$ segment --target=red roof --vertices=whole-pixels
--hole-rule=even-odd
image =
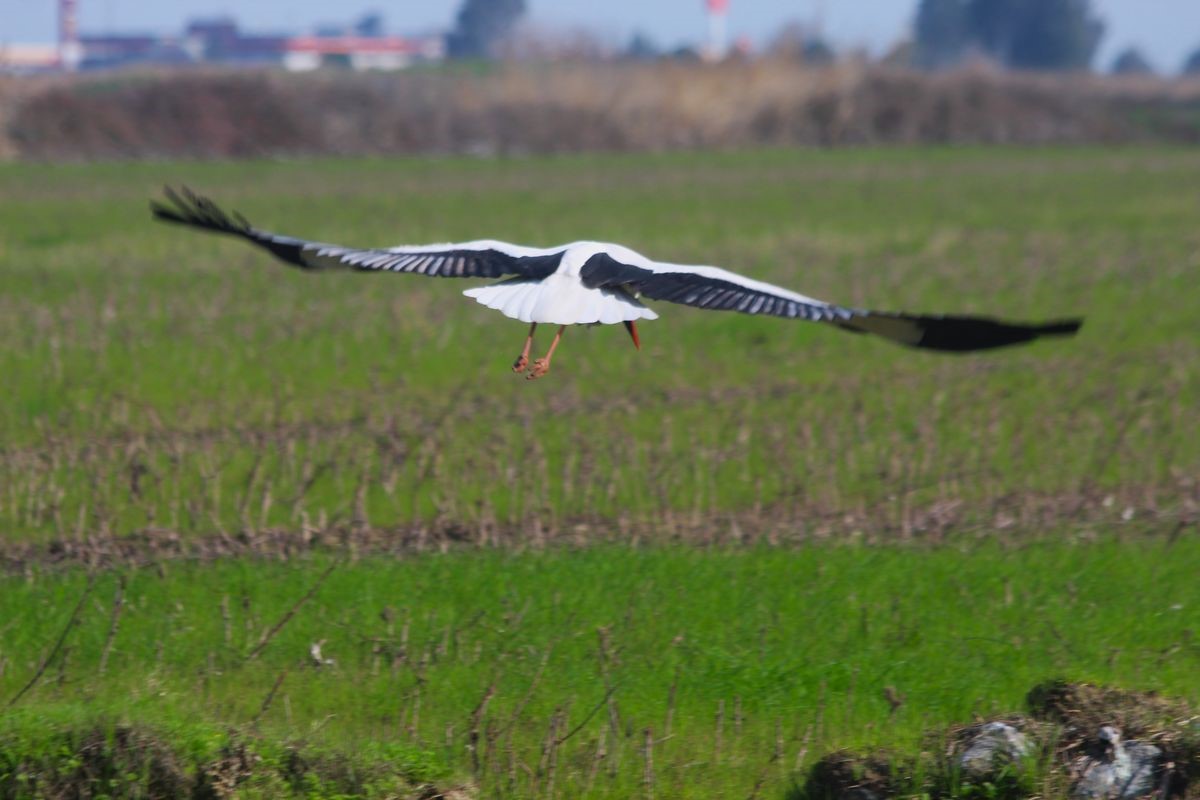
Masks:
[[[284,48],[289,52],[302,52],[334,55],[357,53],[395,54],[417,54],[420,50],[420,43],[401,37],[356,37],[352,36],[332,37],[303,36],[287,39]]]

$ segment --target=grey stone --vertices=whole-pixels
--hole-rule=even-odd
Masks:
[[[997,768],[1009,763],[1019,763],[1032,752],[1032,746],[1028,738],[1017,728],[1007,723],[992,721],[979,726],[967,732],[967,744],[959,758],[959,767],[966,773],[975,777],[981,777],[993,774]]]
[[[1071,789],[1072,797],[1094,800],[1131,800],[1152,794],[1157,788],[1163,753],[1159,748],[1151,744],[1134,741],[1122,742],[1120,732],[1111,726],[1103,726],[1100,730],[1094,747],[1076,763],[1077,778]]]

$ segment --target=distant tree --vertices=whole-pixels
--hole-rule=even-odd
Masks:
[[[1135,47],[1129,47],[1121,52],[1114,60],[1110,71],[1116,75],[1150,75],[1155,73],[1153,66],[1139,49]]]
[[[448,53],[453,58],[488,58],[495,56],[495,48],[502,39],[510,33],[526,12],[526,0],[464,0],[457,16],[456,28],[447,38]]]
[[[688,45],[681,45],[670,51],[667,55],[672,60],[685,63],[698,62],[702,60],[701,53],[693,47]]]
[[[818,37],[813,37],[805,42],[802,51],[802,60],[807,64],[821,66],[831,64],[836,60],[836,52],[828,42]]]
[[[766,50],[769,55],[776,58],[797,59],[802,58],[804,46],[809,37],[808,26],[794,20],[783,24],[776,32],[768,44]]]
[[[383,36],[385,32],[383,15],[377,11],[373,11],[365,14],[355,23],[354,28],[355,34],[362,37],[373,38],[378,38]]]
[[[968,45],[967,0],[921,0],[915,23],[915,61],[918,66],[934,69],[955,65],[961,61]]]
[[[1091,0],[969,0],[967,8],[967,23],[971,41],[1003,64],[1022,69],[1060,70],[1085,69],[1089,67],[1104,31],[1103,23],[1092,13]]]
[[[915,42],[907,38],[898,40],[878,58],[878,63],[885,66],[894,67],[908,67],[918,64]]]
[[[634,33],[625,49],[623,56],[628,59],[637,60],[653,60],[659,58],[662,52],[658,45],[645,33],[639,31]]]
[[[332,38],[341,37],[347,35],[349,31],[346,25],[339,23],[318,23],[315,27],[314,31],[316,36],[323,38]]]
[[[1182,72],[1186,75],[1200,75],[1200,47],[1189,55],[1183,66]]]
[[[768,54],[774,57],[799,61],[807,64],[822,65],[832,63],[836,58],[836,52],[822,37],[809,26],[802,23],[793,21],[784,24],[777,32],[767,47]]]

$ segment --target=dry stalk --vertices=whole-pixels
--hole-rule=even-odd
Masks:
[[[597,655],[599,667],[606,690],[608,699],[609,719],[610,726],[615,741],[619,741],[620,735],[620,719],[619,712],[613,695],[615,688],[610,674],[609,665],[611,659],[609,643],[609,627],[603,626],[597,628],[598,640],[598,651]]]
[[[751,792],[748,796],[747,800],[757,800],[760,793],[768,778],[772,766],[779,761],[782,753],[781,747],[777,747],[775,752],[760,772],[753,787]]]
[[[664,738],[670,737],[675,709],[677,690],[680,673],[680,669],[677,664],[669,691],[667,708],[664,727]]]
[[[546,736],[543,741],[541,756],[535,778],[534,788],[531,794],[537,796],[537,779],[546,776],[546,788],[545,793],[547,797],[553,798],[555,773],[558,745],[558,730],[565,720],[565,711],[563,707],[557,707],[552,715]]]
[[[779,765],[779,775],[782,779],[785,770],[784,763],[784,753],[785,743],[784,739],[781,719],[777,717],[775,721],[775,744],[773,754],[773,761]]]
[[[253,526],[249,513],[251,495],[257,484],[261,470],[263,455],[262,442],[254,442],[255,459],[247,476],[237,504],[237,513],[243,529],[247,531],[253,531]]]
[[[615,686],[608,690],[600,702],[585,716],[583,720],[567,733],[558,740],[557,744],[561,745],[585,727],[590,720],[607,704],[616,688]]]
[[[515,787],[517,763],[510,732],[505,738],[505,753],[507,761],[507,785],[510,792]]]
[[[66,684],[66,672],[72,648],[68,645],[63,648],[61,656],[58,660],[57,680],[57,684],[60,688]]]
[[[268,477],[263,486],[260,507],[258,526],[258,530],[262,531],[267,528],[269,513],[273,503],[272,486],[272,481]]]
[[[533,678],[526,692],[510,714],[505,726],[499,730],[498,734],[510,734],[515,727],[520,715],[531,700],[542,679],[547,665],[557,641],[554,641],[548,644]]]
[[[244,591],[241,597],[241,604],[243,616],[244,627],[247,634],[252,633],[254,628],[254,617],[251,612],[251,600],[249,594]]]
[[[468,748],[471,754],[472,764],[472,773],[475,778],[475,782],[479,785],[481,776],[481,768],[486,765],[481,764],[478,748],[480,736],[480,725],[489,704],[495,693],[498,681],[498,676],[489,684],[479,702],[471,713],[468,737]]]
[[[290,669],[286,668],[280,672],[268,693],[265,697],[258,712],[251,721],[251,726],[256,726],[261,719],[267,712],[271,706],[275,697]]]
[[[118,579],[117,587],[113,603],[109,629],[103,648],[98,668],[98,673],[101,677],[105,675],[114,640],[118,630],[119,621],[124,605],[124,594],[126,586],[126,577],[122,574]]]
[[[643,787],[646,798],[650,800],[654,797],[655,779],[653,765],[653,751],[654,741],[652,728],[646,727],[644,731],[644,741],[643,750],[644,758],[643,781]]]
[[[607,750],[606,743],[608,728],[601,726],[596,748],[589,771],[584,792],[584,794],[590,794],[592,789],[601,764],[607,759]]]
[[[96,583],[96,577],[93,573],[88,578],[86,586],[77,603],[50,652],[43,660],[31,678],[6,704],[6,708],[12,708],[27,693],[31,690],[40,679],[49,665],[62,649],[70,632],[78,622],[82,610]]]
[[[220,607],[220,611],[223,623],[224,642],[227,646],[231,645],[232,639],[232,620],[228,593],[222,596]]]
[[[810,724],[806,729],[796,756],[794,768],[797,772],[801,769],[807,757],[810,743],[814,728],[814,725]]]
[[[259,642],[246,658],[247,661],[254,660],[287,623],[294,617],[298,610],[310,600],[329,576],[341,562],[335,561],[324,571],[306,593],[298,600],[288,610],[276,623],[272,628],[265,632]]]
[[[721,698],[718,702],[715,724],[714,762],[719,762],[721,757],[725,710],[725,700]]]
[[[402,626],[398,651],[394,660],[403,663],[408,661],[409,638],[411,619],[411,611],[407,606],[404,610],[404,621]]]
[[[415,742],[419,742],[419,735],[418,735],[422,694],[421,690],[422,682],[419,681],[414,688],[413,693],[413,699],[410,713],[410,717],[407,731],[410,738]]]
[[[815,734],[818,741],[823,740],[825,731],[825,715],[827,700],[827,682],[823,678],[820,683],[819,688],[815,724]]]
[[[851,672],[850,682],[847,690],[845,720],[852,724],[854,714],[855,702],[855,692],[859,673],[859,669],[856,665]]]

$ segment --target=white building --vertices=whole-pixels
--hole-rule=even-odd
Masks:
[[[60,65],[60,54],[58,45],[52,44],[6,44],[0,43],[0,72],[23,73],[43,72],[57,69]]]
[[[378,70],[387,71],[404,69],[416,63],[439,60],[444,57],[444,41],[439,37],[412,39],[397,37],[372,37],[350,36],[328,37],[307,36],[288,39],[284,45],[283,65],[290,71],[307,71],[326,66],[342,66],[358,71]]]

